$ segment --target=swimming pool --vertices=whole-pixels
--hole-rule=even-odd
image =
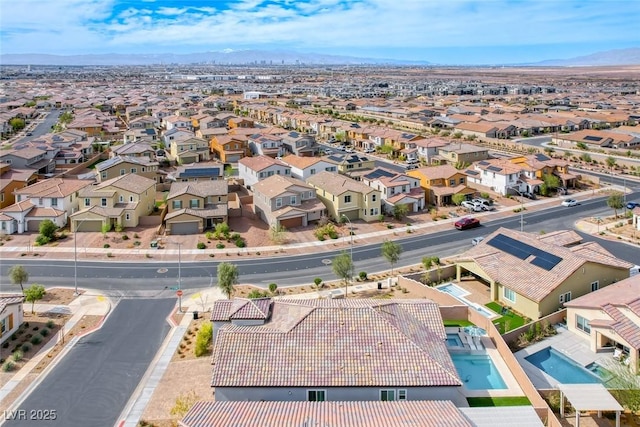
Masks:
[[[435,289],[441,292],[446,293],[452,296],[466,305],[477,311],[482,315],[490,319],[497,316],[497,314],[490,310],[476,303],[475,303],[468,300],[463,296],[470,295],[470,293],[464,289],[452,283],[445,284],[435,287]]]
[[[461,354],[453,353],[451,356],[455,367],[461,379],[466,387],[471,390],[506,389],[506,384],[489,356],[485,354],[475,355],[477,354]]]
[[[524,358],[529,362],[561,383],[570,384],[601,383],[602,381],[600,377],[586,369],[568,357],[560,353],[551,347],[547,347]]]
[[[448,284],[437,286],[436,289],[442,292],[447,293],[457,298],[463,297],[464,296],[469,295],[469,292],[468,292],[460,287],[452,283],[448,283]]]
[[[447,333],[447,337],[446,342],[447,347],[463,347],[463,344],[459,334],[455,333]]]

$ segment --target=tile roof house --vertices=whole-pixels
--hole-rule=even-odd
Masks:
[[[170,144],[170,154],[171,158],[180,164],[191,163],[195,163],[208,161],[211,159],[208,141],[204,139],[195,137],[188,138],[173,139]]]
[[[303,134],[293,131],[282,135],[282,147],[285,152],[303,157],[314,156],[319,151],[319,147],[313,135]]]
[[[144,156],[129,156],[119,155],[99,163],[95,167],[97,181],[102,182],[130,173],[142,176],[149,179],[152,179],[157,182],[162,182],[161,175],[158,174],[159,170],[159,163],[155,159]]]
[[[567,310],[567,325],[569,330],[589,341],[591,350],[595,352],[600,352],[617,348],[622,349],[624,357],[631,358],[629,365],[636,375],[639,371],[640,329],[640,273],[597,290],[565,303]]]
[[[215,401],[310,401],[450,400],[456,403],[466,402],[460,390],[462,384],[446,346],[446,334],[437,304],[428,300],[277,300],[263,299],[248,307],[242,301],[215,301],[212,311],[215,340],[214,344],[212,385],[215,389]]]
[[[382,168],[377,168],[360,176],[360,180],[365,184],[380,191],[383,201],[382,206],[384,211],[389,214],[393,214],[395,206],[402,205],[408,205],[408,212],[418,212],[425,208],[425,194],[424,190],[420,185],[420,179],[411,176]]]
[[[441,206],[448,205],[453,203],[452,199],[454,194],[460,194],[469,195],[473,194],[475,190],[467,186],[467,175],[461,171],[450,165],[422,167],[414,170],[407,171],[407,175],[420,180],[420,184],[425,192],[426,204],[429,205]]]
[[[15,169],[10,164],[4,163],[0,163],[0,209],[1,209],[15,203],[15,196],[14,191],[20,188],[23,188],[36,182],[37,178],[35,170]]]
[[[298,179],[304,180],[320,172],[325,171],[335,173],[337,172],[337,164],[326,157],[302,157],[292,154],[282,157],[282,161],[291,167],[291,176]]]
[[[45,175],[53,173],[55,169],[55,159],[52,157],[47,155],[47,150],[36,148],[26,147],[28,148],[4,150],[0,153],[0,162],[11,164],[14,167],[21,169],[34,169],[38,174]]]
[[[315,188],[302,181],[283,174],[276,174],[260,180],[252,186],[254,194],[253,198],[255,213],[270,226],[277,227],[283,227],[287,229],[308,225],[319,220],[326,215],[326,209],[323,203],[317,198]]]
[[[235,134],[233,135],[224,135],[214,136],[210,141],[210,149],[214,156],[222,162],[225,163],[237,163],[241,158],[250,156],[251,154],[248,143],[248,137],[240,134]]]
[[[550,237],[501,228],[492,233],[471,249],[455,257],[458,281],[464,271],[469,272],[487,283],[490,288],[491,299],[511,307],[516,311],[532,319],[538,319],[562,308],[565,303],[628,277],[631,264],[617,258],[595,242],[576,244],[576,236],[559,237],[555,234]]]
[[[71,215],[71,232],[92,232],[101,231],[103,226],[107,225],[110,229],[135,227],[139,225],[141,217],[151,214],[155,206],[156,191],[155,180],[131,173],[126,174],[109,179],[93,185],[84,187],[79,193],[80,205],[80,210]]]
[[[255,157],[247,157],[243,158],[238,161],[238,173],[240,178],[244,180],[244,184],[249,190],[258,182],[274,175],[291,176],[291,167],[285,163],[281,161],[265,155],[259,155]]]
[[[449,145],[438,147],[438,156],[444,160],[447,163],[451,165],[469,165],[477,161],[489,159],[489,150],[486,148],[464,143],[450,143]]]
[[[337,221],[341,219],[344,214],[349,220],[361,219],[367,222],[376,221],[382,212],[381,203],[381,192],[362,183],[354,180],[346,176],[325,171],[322,171],[307,178],[306,182],[315,188],[317,196],[324,204],[327,208],[328,216]]]
[[[224,166],[222,163],[214,162],[200,162],[202,163],[197,163],[186,165],[177,166],[175,171],[167,174],[167,180],[170,181],[184,182],[193,181],[207,181],[224,180]]]
[[[282,139],[279,135],[273,135],[256,134],[249,136],[248,141],[249,147],[253,155],[265,155],[271,157],[276,157],[284,153],[281,151]]]
[[[7,234],[28,232],[38,232],[40,223],[46,219],[52,220],[59,228],[67,225],[67,217],[77,210],[79,205],[78,198],[79,190],[90,185],[92,181],[60,178],[51,178],[26,187],[15,190],[16,203],[0,210],[3,219],[0,220],[5,225],[0,225]]]
[[[217,223],[226,222],[228,218],[228,183],[224,180],[210,180],[208,181],[186,182],[176,182],[172,183],[167,199],[167,213],[164,219],[167,234],[194,234],[201,233],[205,230],[214,228]]]
[[[25,297],[22,295],[16,295],[4,294],[0,296],[0,344],[1,344],[8,340],[19,328],[23,322],[23,304]]]

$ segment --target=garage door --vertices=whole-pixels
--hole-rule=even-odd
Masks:
[[[341,216],[343,215],[347,217],[348,219],[353,221],[358,219],[359,217],[359,211],[357,210],[351,210],[353,211],[343,212],[342,211]]]
[[[302,226],[303,224],[303,218],[301,217],[298,217],[294,218],[284,219],[279,221],[281,226],[286,227],[284,228],[289,229]]]
[[[39,232],[39,227],[42,221],[43,220],[32,220],[27,222],[27,231],[34,232]]]
[[[198,234],[199,232],[198,222],[187,222],[183,223],[178,223],[170,224],[170,234],[177,235]]]
[[[77,228],[76,231],[83,232],[101,232],[102,225],[102,221],[98,220],[86,220],[84,221],[75,223]]]

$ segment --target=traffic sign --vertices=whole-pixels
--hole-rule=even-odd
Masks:
[[[177,290],[176,294],[179,298],[180,297],[183,295],[183,291],[181,290]]]

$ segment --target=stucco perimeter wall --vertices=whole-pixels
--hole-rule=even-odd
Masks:
[[[543,325],[547,324],[552,325],[565,322],[566,314],[566,308],[543,317],[538,320],[531,322],[509,332],[503,335],[502,336],[503,340],[508,344],[513,342],[517,340],[520,335],[527,332],[532,325],[535,329],[535,324],[539,323]]]
[[[453,297],[421,283],[408,277],[398,276],[398,286],[404,286],[408,283],[419,284],[424,287],[428,299],[438,303],[443,320],[460,320],[467,319],[476,325],[485,329],[495,345],[500,355],[516,380],[518,384],[531,403],[541,420],[546,421],[547,427],[562,427],[561,423],[535,388],[514,356],[503,338],[490,320],[474,310],[470,310]],[[552,321],[558,313],[545,317],[549,323],[558,323]]]
[[[561,423],[555,416],[545,401],[538,392],[516,359],[501,335],[494,325],[490,320],[474,310],[468,310],[468,317],[471,322],[487,331],[487,335],[492,339],[500,355],[516,380],[518,384],[531,403],[537,414],[543,421],[547,420],[547,426],[554,427],[560,427]]]

